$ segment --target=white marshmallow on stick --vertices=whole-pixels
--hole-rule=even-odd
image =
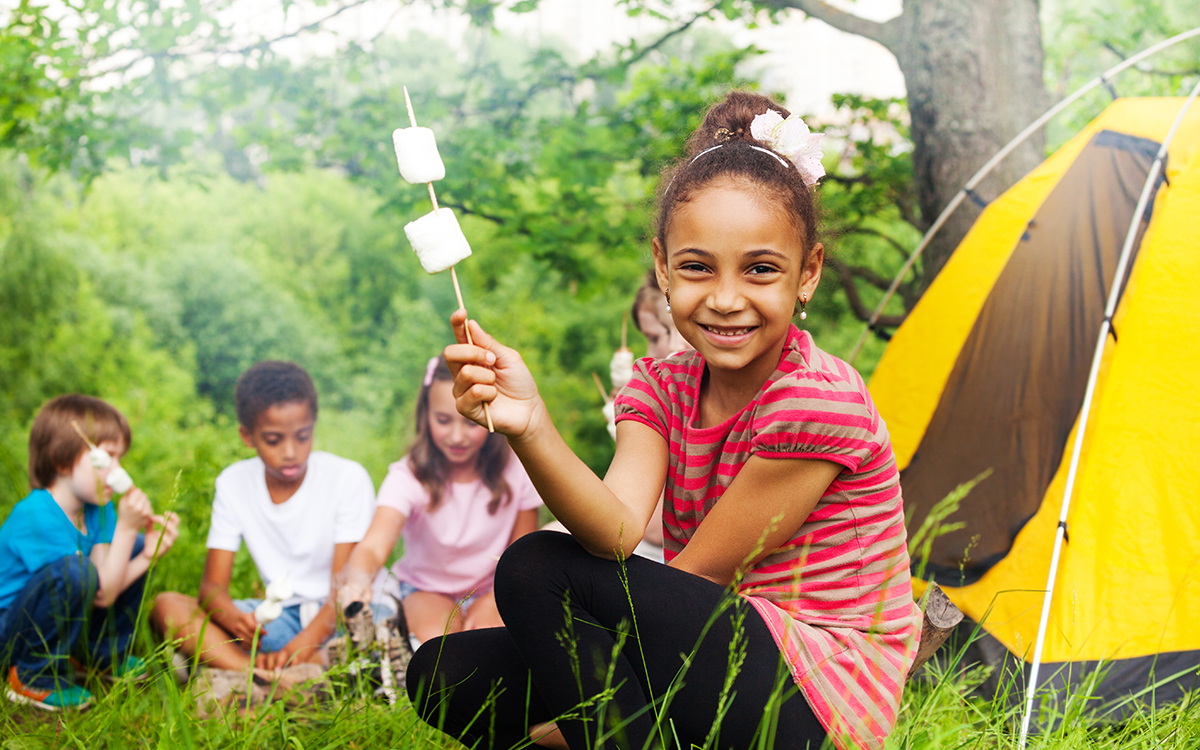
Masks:
[[[437,148],[435,135],[431,129],[413,126],[408,128],[399,128],[393,131],[393,143],[400,173],[405,180],[414,184],[427,183],[443,179],[445,175],[445,168]]]
[[[266,597],[254,610],[255,619],[261,625],[268,624],[281,616],[283,609],[282,602],[292,597],[293,589],[287,577],[269,583],[266,589]]]
[[[406,225],[405,231],[426,272],[433,273],[449,268],[457,299],[460,309],[466,310],[454,265],[457,261],[470,255],[470,248],[458,225],[457,220],[448,209],[439,209],[432,181],[426,181],[433,208],[433,213]],[[410,130],[418,128],[406,85],[403,89],[410,123]],[[484,403],[483,407],[489,433],[495,432],[488,403]],[[413,241],[414,234],[410,232],[410,226],[414,228],[422,243],[422,249],[418,249],[417,243]],[[473,344],[468,318],[466,336],[469,344]],[[442,218],[440,212],[450,213],[449,222]],[[393,137],[399,160],[399,148],[393,133]],[[455,260],[451,260],[465,249],[465,254]],[[413,227],[423,223],[422,227]]]
[[[118,466],[110,470],[105,480],[107,486],[113,490],[118,495],[123,494],[133,487],[133,479],[124,468]]]
[[[614,389],[620,390],[633,378],[634,354],[627,348],[623,347],[615,351],[610,363],[610,378]]]
[[[71,420],[72,427],[88,446],[89,450],[89,461],[94,468],[102,470],[109,467],[112,462],[112,456],[105,450],[93,444],[79,425],[76,420]],[[123,494],[133,487],[134,482],[131,477],[123,467],[117,466],[110,471],[105,479],[105,484],[117,494]]]
[[[405,233],[425,271],[431,274],[435,274],[451,268],[458,262],[471,255],[471,249],[452,210],[443,207],[407,224],[405,228]]]

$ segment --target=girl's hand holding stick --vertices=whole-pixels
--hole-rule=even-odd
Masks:
[[[415,184],[426,183],[434,211],[406,225],[405,231],[424,269],[431,274],[440,272],[449,268],[459,308],[466,315],[466,309],[454,265],[472,253],[452,210],[439,207],[432,181],[444,178],[445,172],[431,129],[418,127],[408,90],[403,87],[410,127],[393,131],[393,142],[401,175],[407,181]],[[482,410],[489,432],[495,431],[488,405],[484,402]],[[468,344],[472,340],[469,328],[466,333]]]
[[[533,377],[517,351],[501,344],[483,330],[477,321],[468,321],[466,311],[460,308],[451,315],[451,322],[458,344],[447,347],[443,354],[455,378],[453,391],[459,413],[483,425],[489,414],[496,430],[514,440],[530,435],[542,420],[549,418]]]

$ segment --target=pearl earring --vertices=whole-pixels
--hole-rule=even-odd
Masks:
[[[666,312],[671,313],[671,307],[669,291],[668,291],[664,293],[666,300]]]
[[[808,297],[807,293],[803,293],[800,300],[801,306],[799,317],[801,321],[805,321],[807,317],[807,313],[805,309]]]

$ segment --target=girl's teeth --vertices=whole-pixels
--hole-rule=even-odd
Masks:
[[[731,331],[726,331],[715,329],[710,327],[706,327],[710,331],[719,335],[728,336],[738,336],[746,333],[751,329],[747,328],[739,329]]]

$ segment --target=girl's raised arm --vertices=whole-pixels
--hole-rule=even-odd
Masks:
[[[591,554],[611,559],[630,553],[638,544],[654,510],[665,481],[668,454],[666,442],[649,427],[626,421],[618,425],[616,456],[603,482],[574,454],[558,432],[519,353],[494,339],[471,320],[473,345],[465,344],[466,313],[460,309],[450,317],[459,344],[446,347],[445,357],[455,377],[454,392],[458,412],[482,425],[484,402],[489,403],[495,430],[505,434],[547,507]]]

